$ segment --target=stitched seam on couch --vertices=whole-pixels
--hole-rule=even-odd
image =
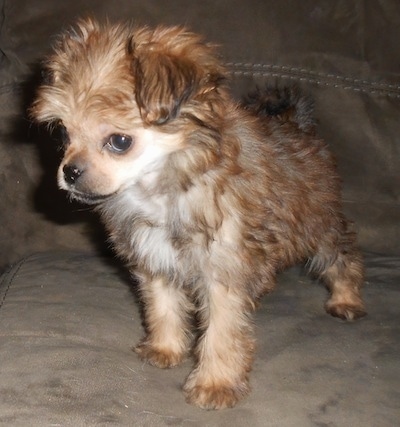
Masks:
[[[10,289],[14,279],[20,270],[22,266],[26,261],[29,258],[23,258],[20,262],[15,265],[11,266],[2,276],[2,279],[0,283],[0,296],[0,309],[2,308],[5,302],[9,289]],[[4,286],[4,291],[3,289]]]
[[[288,79],[325,86],[366,93],[381,96],[385,96],[393,98],[400,98],[400,85],[395,85],[384,82],[376,82],[332,74],[327,74],[313,71],[308,69],[295,67],[267,64],[232,62],[224,64],[230,69],[232,75],[236,76],[271,77],[276,77]]]

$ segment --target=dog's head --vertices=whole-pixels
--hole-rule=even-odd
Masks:
[[[61,188],[69,191],[72,197],[87,203],[95,203],[120,191],[141,179],[142,175],[156,169],[172,153],[187,148],[187,129],[194,126],[209,127],[208,120],[213,120],[218,99],[223,99],[225,71],[216,58],[213,46],[202,42],[200,37],[179,27],[132,28],[128,25],[100,24],[91,19],[85,19],[61,35],[45,65],[44,79],[31,110],[32,117],[37,121],[61,127],[65,152],[58,174],[58,181]]]

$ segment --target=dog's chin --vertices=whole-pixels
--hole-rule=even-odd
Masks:
[[[92,193],[85,193],[72,189],[64,190],[68,192],[68,197],[72,200],[87,205],[95,206],[103,203],[107,200],[111,198],[114,194],[103,195]]]

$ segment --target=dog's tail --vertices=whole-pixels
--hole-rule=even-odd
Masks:
[[[254,114],[262,118],[273,118],[283,122],[291,122],[304,132],[311,133],[315,132],[316,123],[313,115],[314,105],[310,97],[303,95],[297,87],[267,87],[263,89],[258,88],[244,99],[243,104],[244,108]]]

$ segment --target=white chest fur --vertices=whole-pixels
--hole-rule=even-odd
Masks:
[[[109,228],[112,240],[118,252],[125,258],[143,266],[150,272],[155,275],[160,273],[181,276],[196,275],[203,270],[207,270],[214,261],[222,265],[221,254],[229,252],[235,257],[235,249],[239,237],[237,223],[230,215],[223,215],[221,209],[215,209],[212,187],[204,182],[198,182],[189,189],[178,194],[151,194],[141,185],[133,186],[117,196],[113,200],[108,202],[104,211],[104,219]]]
[[[117,196],[108,206],[105,212],[105,220],[111,232],[111,238],[117,250],[126,258],[142,262],[155,273],[159,271],[168,272],[175,268],[178,253],[174,246],[170,228],[171,214],[167,195],[148,197],[137,185]]]

